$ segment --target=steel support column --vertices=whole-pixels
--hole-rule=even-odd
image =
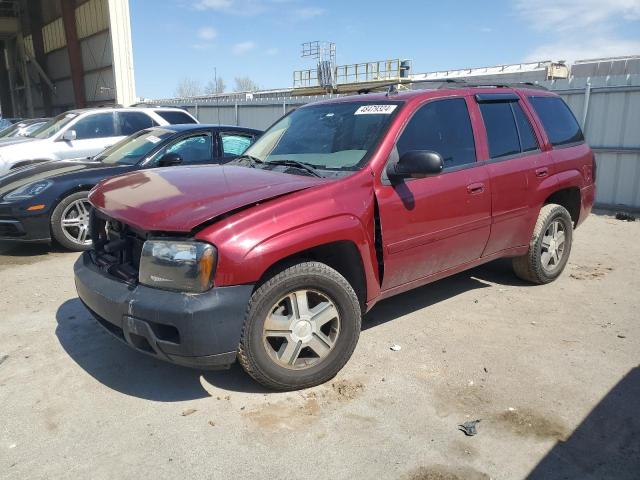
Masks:
[[[11,81],[7,67],[6,51],[5,50],[7,42],[3,41],[0,41],[0,87],[0,106],[2,115],[6,117],[11,117],[15,116],[15,112],[14,103],[12,95]]]
[[[28,21],[32,37],[33,48],[36,60],[39,65],[36,68],[43,71],[39,71],[41,78],[41,84],[46,83],[49,88],[43,86],[41,89],[43,103],[44,115],[48,117],[52,114],[51,92],[49,87],[50,82],[47,76],[46,68],[47,68],[43,37],[42,33],[43,23],[41,8],[41,2],[24,2],[28,13],[25,17]]]
[[[65,32],[66,44],[69,59],[75,102],[77,108],[82,108],[86,107],[86,98],[84,84],[84,76],[82,58],[80,44],[77,33],[75,14],[75,0],[61,0],[62,14],[63,23]]]

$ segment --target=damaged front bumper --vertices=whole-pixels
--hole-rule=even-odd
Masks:
[[[76,262],[74,266],[76,288],[80,299],[102,326],[115,336],[140,351],[169,362],[194,368],[211,369],[225,368],[234,362],[248,302],[253,289],[253,285],[244,285],[214,288],[202,294],[191,294],[161,290],[139,285],[131,286],[102,271],[91,259],[89,252],[85,252]]]

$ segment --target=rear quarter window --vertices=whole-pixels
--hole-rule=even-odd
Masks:
[[[542,123],[551,144],[557,146],[583,142],[584,138],[583,134],[578,123],[570,109],[562,99],[558,97],[543,96],[535,97],[528,97],[528,98],[528,99]]]
[[[176,111],[154,111],[156,113],[170,124],[193,124],[197,123],[192,117],[184,112]]]

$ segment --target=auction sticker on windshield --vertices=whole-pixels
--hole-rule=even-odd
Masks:
[[[360,107],[355,111],[354,115],[373,114],[390,114],[396,109],[397,105],[391,105],[365,105]]]
[[[156,144],[161,141],[161,139],[155,136],[153,136],[151,135],[147,137],[146,140],[154,144]]]

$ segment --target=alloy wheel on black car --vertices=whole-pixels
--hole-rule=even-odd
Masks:
[[[51,225],[52,235],[55,241],[65,248],[74,251],[81,251],[86,250],[91,247],[92,243],[89,231],[89,220],[90,212],[92,207],[88,200],[86,191],[81,191],[70,195],[63,199],[56,207],[51,217]]]

